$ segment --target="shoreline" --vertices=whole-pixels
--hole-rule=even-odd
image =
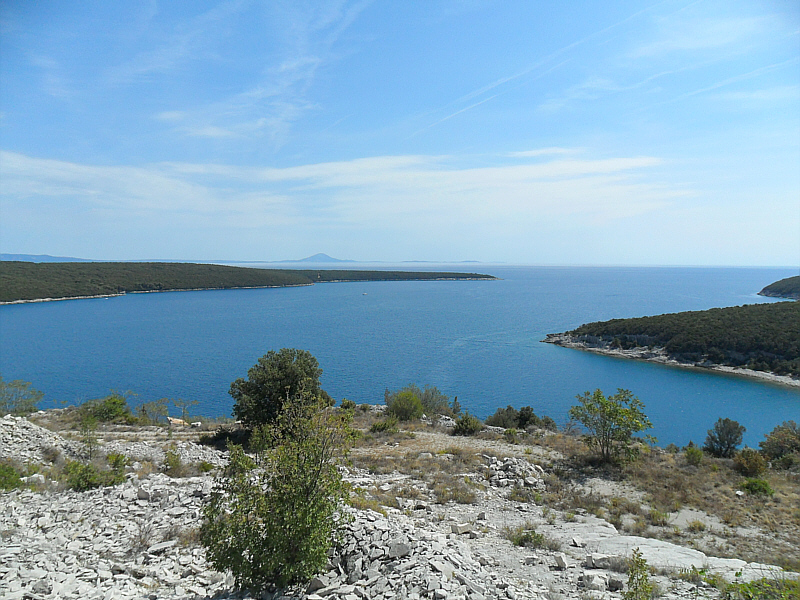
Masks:
[[[248,286],[222,287],[192,288],[161,289],[147,290],[133,290],[116,293],[80,296],[75,296],[52,298],[23,299],[10,301],[0,301],[0,306],[7,305],[87,299],[94,299],[118,297],[130,294],[203,291],[253,289],[274,289],[294,287],[304,287],[327,283],[383,282],[393,282],[399,280],[387,279],[338,279],[307,283],[298,283],[282,285]],[[471,277],[467,278],[453,277],[442,277],[440,278],[404,279],[399,281],[490,281],[499,279],[495,277]]]
[[[556,345],[562,347],[587,351],[606,356],[650,362],[667,366],[694,369],[745,377],[792,388],[800,388],[800,380],[791,376],[778,375],[771,372],[754,370],[709,363],[682,362],[670,357],[663,349],[659,348],[640,347],[627,350],[621,349],[614,349],[602,346],[591,346],[587,342],[579,341],[575,337],[561,333],[562,334],[548,334],[542,342]]]

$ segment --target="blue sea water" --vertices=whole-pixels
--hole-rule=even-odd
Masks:
[[[309,350],[321,362],[323,387],[334,397],[369,403],[382,403],[384,388],[395,389],[411,382],[434,385],[479,417],[487,417],[499,407],[531,405],[537,414],[551,416],[562,424],[577,394],[598,388],[612,394],[618,388],[630,389],[643,400],[660,444],[701,442],[718,417],[734,418],[746,427],[745,442],[754,447],[772,427],[788,419],[800,420],[800,390],[744,378],[607,357],[541,343],[547,333],[566,331],[586,322],[772,301],[755,295],[765,285],[797,273],[791,269],[696,268],[526,267],[464,265],[451,269],[486,272],[501,278],[497,281],[390,282],[334,283],[292,288],[130,294],[121,297],[0,306],[0,372],[5,380],[24,379],[46,393],[44,407],[84,401],[116,390],[137,392],[134,402],[166,397],[198,400],[197,413],[211,416],[230,415],[229,386],[270,349],[295,347]]]

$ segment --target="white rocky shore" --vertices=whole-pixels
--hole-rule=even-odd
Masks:
[[[800,379],[786,375],[778,375],[774,373],[721,365],[706,361],[700,363],[679,361],[671,357],[664,349],[656,347],[639,347],[628,349],[614,348],[607,342],[592,343],[579,337],[562,333],[560,334],[550,334],[542,341],[564,347],[582,350],[613,357],[647,361],[674,367],[710,370],[726,374],[758,379],[772,383],[794,387],[800,387]]]
[[[543,490],[542,468],[522,458],[499,459],[487,454],[481,457],[490,474],[475,504],[437,504],[425,498],[426,484],[396,472],[380,476],[352,468],[346,475],[354,486],[388,494],[411,487],[420,489],[419,499],[397,498],[400,509],[388,508],[385,515],[369,510],[346,509],[355,517],[346,529],[343,545],[330,553],[328,568],[295,598],[343,600],[409,598],[480,600],[486,598],[534,599],[621,598],[627,578],[618,568],[636,547],[660,575],[654,576],[666,599],[718,597],[714,588],[674,577],[695,567],[731,580],[783,575],[778,567],[710,557],[701,552],[654,539],[622,535],[606,521],[579,510],[572,520],[555,519],[537,505],[509,500],[506,495],[517,486]],[[28,479],[33,488],[0,493],[0,599],[78,598],[83,599],[142,598],[238,598],[250,596],[232,589],[233,575],[212,570],[196,540],[201,508],[214,485],[213,474],[175,479],[157,470],[164,457],[164,448],[153,442],[116,440],[100,450],[126,453],[137,460],[123,484],[84,492],[67,491],[38,474]],[[0,460],[47,465],[48,457],[81,455],[81,445],[15,416],[0,418]],[[532,550],[513,546],[502,534],[503,529],[523,524],[535,527],[561,546],[560,550]],[[225,464],[226,454],[187,441],[175,445],[184,463]],[[278,598],[281,592],[265,590],[257,597]]]

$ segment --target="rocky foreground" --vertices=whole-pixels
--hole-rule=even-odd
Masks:
[[[352,467],[345,476],[357,489],[394,498],[399,508],[384,508],[385,513],[347,508],[353,519],[346,528],[343,545],[331,551],[328,567],[298,597],[310,599],[420,598],[479,600],[484,598],[537,599],[578,598],[621,599],[628,577],[621,572],[631,551],[637,547],[658,574],[653,577],[665,598],[716,598],[718,591],[686,575],[693,567],[732,581],[785,576],[779,568],[739,560],[714,558],[700,551],[649,538],[623,535],[604,520],[580,510],[566,519],[532,503],[515,502],[507,497],[514,489],[544,490],[543,469],[527,458],[503,458],[484,453],[479,456],[489,479],[476,472],[463,475],[481,481],[474,505],[432,502],[426,483],[396,472],[380,476]],[[233,589],[233,575],[212,570],[197,539],[201,508],[214,486],[213,474],[173,478],[162,472],[167,441],[118,439],[104,442],[99,450],[122,452],[135,460],[121,485],[82,492],[69,491],[39,473],[27,478],[30,488],[0,494],[0,597],[9,599],[80,598],[236,598],[248,596]],[[52,462],[82,455],[82,445],[20,418],[8,416],[0,419],[0,460],[49,466]],[[173,445],[184,464],[224,465],[226,454],[186,440]],[[505,534],[521,525],[547,535],[547,549],[532,550],[513,545]],[[422,452],[421,460],[448,461],[451,455]],[[259,597],[278,598],[281,592],[263,591]]]

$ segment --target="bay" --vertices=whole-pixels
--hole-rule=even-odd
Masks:
[[[323,387],[335,398],[380,404],[385,388],[396,389],[410,382],[434,385],[483,419],[500,407],[531,405],[537,414],[553,416],[560,425],[578,393],[599,388],[610,394],[618,388],[630,389],[643,400],[660,444],[701,442],[718,417],[731,417],[746,426],[745,442],[754,447],[774,426],[788,419],[800,420],[800,390],[739,377],[606,357],[541,343],[547,333],[566,331],[586,322],[773,301],[756,295],[766,284],[798,273],[793,269],[719,268],[514,267],[474,265],[426,265],[425,270],[479,271],[498,276],[499,281],[386,282],[336,283],[290,288],[131,294],[121,297],[0,306],[0,372],[5,380],[24,379],[46,393],[44,407],[79,402],[117,390],[137,392],[134,402],[166,397],[198,400],[197,415],[230,416],[229,385],[269,350],[292,346],[308,350],[321,362]]]

